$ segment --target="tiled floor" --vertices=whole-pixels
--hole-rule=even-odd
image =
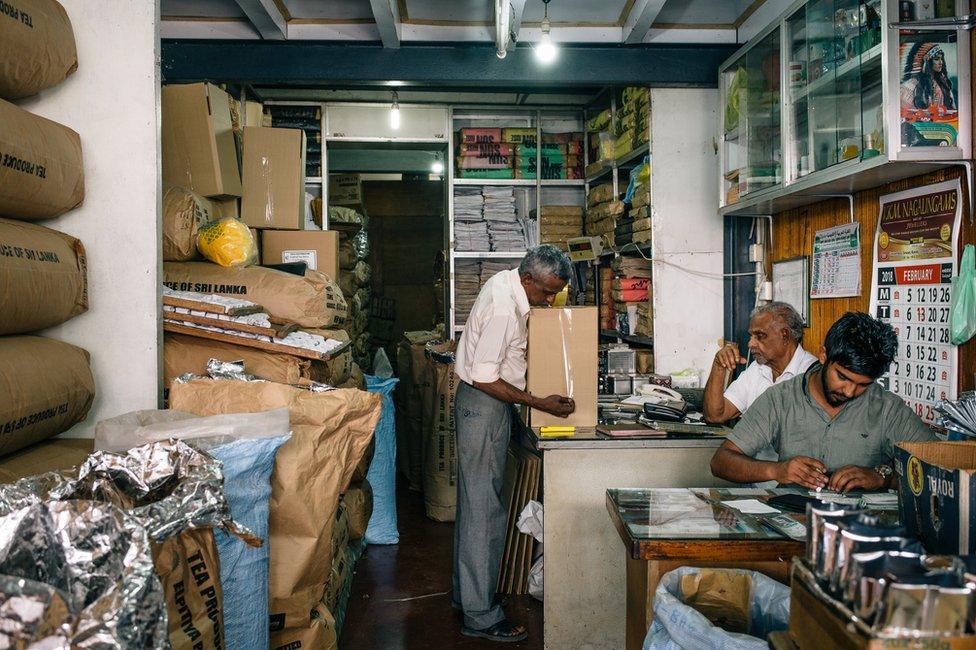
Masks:
[[[339,645],[341,650],[383,650],[445,648],[481,649],[494,648],[531,649],[542,648],[542,604],[529,596],[510,597],[505,610],[510,619],[527,627],[530,638],[518,644],[497,643],[462,636],[459,632],[461,617],[450,605],[453,524],[433,522],[425,516],[422,495],[404,489],[399,496],[398,507],[400,542],[398,546],[370,546],[357,566],[345,624]]]

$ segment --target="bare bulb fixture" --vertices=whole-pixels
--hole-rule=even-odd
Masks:
[[[432,163],[431,168],[431,172],[434,174],[442,174],[444,171],[444,166],[442,162],[438,159]]]
[[[551,24],[548,15],[548,5],[550,0],[543,0],[545,7],[544,17],[541,25],[542,35],[540,41],[534,48],[535,56],[541,63],[546,64],[552,63],[557,58],[557,50],[551,38]]]
[[[401,119],[400,118],[400,110],[398,102],[398,95],[396,91],[392,92],[393,98],[393,103],[390,112],[390,125],[392,129],[397,130],[400,128]]]

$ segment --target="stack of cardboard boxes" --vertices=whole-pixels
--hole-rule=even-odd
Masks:
[[[603,238],[606,247],[613,248],[615,243],[614,233],[618,218],[624,215],[626,207],[623,201],[618,200],[614,192],[612,183],[605,183],[592,188],[587,196],[587,205],[585,221],[586,234],[590,236],[599,236]]]
[[[622,334],[652,336],[650,297],[651,287],[651,264],[650,260],[635,256],[620,256],[613,261],[612,297],[618,331]]]
[[[616,312],[614,308],[613,293],[614,270],[608,266],[601,266],[599,269],[599,288],[600,292],[599,299],[599,321],[601,330],[616,330]]]
[[[87,311],[89,305],[85,248],[80,241],[60,232],[31,223],[60,216],[81,204],[85,193],[83,158],[80,136],[70,128],[30,113],[10,102],[56,86],[77,68],[77,54],[72,26],[62,6],[50,1],[43,10],[28,3],[11,8],[14,20],[0,11],[0,142],[0,457],[63,432],[86,417],[94,397],[94,383],[88,351],[53,339],[24,335],[57,325]]]

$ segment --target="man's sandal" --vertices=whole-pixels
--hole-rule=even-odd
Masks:
[[[466,636],[482,638],[493,641],[502,642],[517,642],[525,640],[528,635],[524,627],[507,620],[503,620],[487,628],[481,630],[477,630],[466,627],[461,627],[461,633]]]

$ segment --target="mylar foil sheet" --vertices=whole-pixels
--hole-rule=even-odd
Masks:
[[[167,631],[167,617],[162,588],[154,571],[149,539],[143,525],[112,504],[83,500],[35,502],[10,510],[5,502],[0,519],[0,648],[166,649],[170,647]]]

